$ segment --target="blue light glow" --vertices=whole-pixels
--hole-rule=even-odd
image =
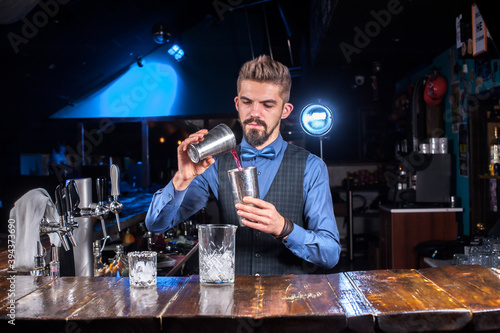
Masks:
[[[176,72],[170,65],[154,62],[149,62],[142,67],[135,66],[130,69],[124,74],[113,82],[96,93],[81,101],[72,106],[68,106],[51,116],[51,118],[123,118],[158,117],[170,115],[172,106],[176,98],[178,82],[178,77]]]
[[[331,110],[326,106],[321,104],[309,104],[302,110],[300,118],[300,123],[303,130],[308,134],[314,136],[322,136],[328,133],[331,129],[333,125],[333,114]]]

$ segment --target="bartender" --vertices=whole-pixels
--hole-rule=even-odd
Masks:
[[[281,119],[288,118],[294,107],[289,101],[291,86],[291,76],[287,67],[265,55],[244,63],[240,70],[237,82],[237,95],[234,100],[243,132],[243,140],[236,150],[241,151],[242,167],[257,166],[260,199],[245,197],[243,204],[235,204],[226,171],[237,167],[231,152],[225,153],[214,158],[210,157],[198,163],[193,163],[187,153],[188,144],[197,144],[209,131],[203,129],[191,135],[180,144],[177,150],[178,170],[168,185],[154,194],[146,218],[146,226],[151,232],[161,233],[187,219],[206,205],[211,191],[218,200],[223,223],[239,225],[238,215],[242,217],[245,227],[238,228],[236,235],[235,273],[239,275],[273,275],[323,273],[337,264],[341,250],[329,184],[327,165],[318,157],[301,148],[285,142],[280,133]]]

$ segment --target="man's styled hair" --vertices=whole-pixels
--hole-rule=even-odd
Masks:
[[[239,93],[241,86],[241,82],[244,80],[250,80],[258,82],[275,84],[281,88],[281,92],[280,96],[285,104],[288,102],[290,97],[291,83],[292,85],[291,76],[289,70],[286,66],[277,61],[273,60],[269,55],[262,55],[243,64],[240,70],[237,82],[237,92]]]

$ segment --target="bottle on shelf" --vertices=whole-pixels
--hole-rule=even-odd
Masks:
[[[124,236],[123,237],[123,244],[131,244],[135,242],[135,236],[131,233],[130,228],[127,228]]]
[[[495,164],[500,163],[500,159],[499,155],[500,151],[500,139],[498,135],[498,128],[499,127],[495,126],[494,131],[494,137],[490,143],[490,155],[489,172],[491,176],[495,175]]]
[[[116,245],[115,253],[116,253],[115,257],[113,258],[109,268],[110,272],[110,276],[115,277],[119,276],[120,277],[128,276],[128,261],[125,255],[123,245]]]

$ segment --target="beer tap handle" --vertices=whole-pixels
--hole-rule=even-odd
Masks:
[[[67,207],[69,215],[73,217],[79,210],[78,205],[79,207],[80,199],[75,180],[70,180],[66,186],[66,197]],[[77,247],[77,243],[74,237],[72,229],[67,231],[67,236],[73,247]],[[74,223],[74,221],[72,218],[72,228],[79,225]]]
[[[119,168],[114,164],[112,164],[110,168],[111,189],[111,194],[114,200],[117,200],[117,198],[120,194],[119,183],[120,174],[119,176]]]
[[[118,200],[118,196],[120,195],[119,184],[119,168],[114,164],[112,164],[110,169],[111,189],[111,195],[114,201],[110,205],[110,211],[114,213],[116,217],[117,226],[119,232],[121,232],[121,228],[119,214],[122,209],[122,204]]]
[[[61,187],[60,190],[61,197],[60,203],[62,212],[61,216],[63,216],[63,218],[61,221],[62,227],[64,227],[66,226],[67,218],[67,212],[68,210],[66,202],[66,189],[65,187]]]
[[[77,207],[79,203],[79,198],[74,181],[71,181],[69,186],[65,187],[61,184],[57,185],[55,191],[55,206],[60,218],[59,223],[46,223],[42,220],[40,227],[40,231],[46,233],[56,232],[65,251],[71,250],[68,239],[75,248],[77,244],[72,232],[73,228],[79,226],[73,222],[73,219],[75,207]]]
[[[62,185],[57,185],[55,192],[55,197],[56,201],[55,203],[57,212],[61,218],[62,219],[65,213],[62,208],[62,194],[61,189]]]
[[[104,203],[105,198],[107,190],[106,183],[106,179],[102,177],[100,177],[96,179],[97,201],[98,200],[98,205],[103,205]]]
[[[68,201],[70,210],[72,213],[74,215],[79,212],[79,209],[80,199],[76,183],[73,179],[66,185],[67,191]]]
[[[64,192],[64,188],[60,183],[56,188],[55,192],[55,196],[56,200],[55,201],[56,209],[60,217],[60,226],[56,232],[60,239],[62,245],[67,252],[70,249],[66,235],[65,228],[66,214]]]
[[[101,221],[101,225],[103,230],[103,235],[105,239],[107,238],[107,234],[105,222],[105,218],[108,214],[107,209],[104,205],[105,204],[104,200],[106,193],[107,188],[106,187],[106,179],[103,177],[98,177],[96,180],[96,189],[97,193],[98,207],[97,206],[98,212],[99,212],[98,217]]]
[[[64,187],[60,190],[62,190],[62,199],[61,204],[62,202],[63,215],[65,211],[67,218],[67,224],[63,225],[63,231],[62,229],[64,242],[63,242],[65,250],[66,248],[68,238],[73,247],[77,246],[76,240],[75,240],[72,232],[73,224],[73,212],[72,207],[73,203],[70,194],[70,190],[68,187]]]
[[[70,221],[70,217],[72,214],[71,203],[71,199],[69,193],[68,187],[67,186],[63,188],[63,194],[65,206],[65,212],[67,217],[68,215],[68,221]]]

